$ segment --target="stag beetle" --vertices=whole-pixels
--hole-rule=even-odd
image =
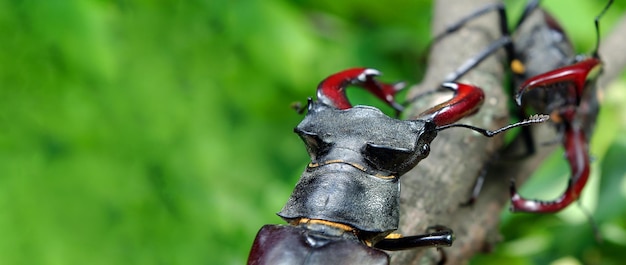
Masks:
[[[549,118],[545,115],[537,115],[521,122],[491,131],[455,122],[478,111],[484,100],[484,93],[479,87],[458,83],[445,83],[440,86],[454,92],[454,96],[449,100],[425,111],[414,120],[399,120],[388,116],[376,108],[368,106],[352,106],[346,97],[345,90],[350,84],[363,87],[393,107],[398,105],[395,100],[395,95],[402,85],[382,83],[373,78],[381,73],[372,68],[354,68],[332,75],[321,82],[317,89],[317,102],[309,98],[306,116],[294,130],[304,142],[311,159],[289,199],[278,215],[290,225],[265,225],[258,233],[249,255],[248,264],[389,264],[389,256],[381,250],[399,250],[422,247],[437,247],[450,246],[453,241],[452,229],[439,226],[434,232],[421,235],[402,237],[391,233],[398,229],[399,213],[400,177],[415,166],[429,154],[431,143],[439,131],[453,127],[466,127],[489,137],[514,127],[543,122]]]
[[[590,171],[589,144],[599,109],[595,82],[603,66],[598,54],[599,40],[599,19],[608,9],[614,1],[610,0],[595,20],[596,36],[596,46],[591,56],[576,55],[572,46],[562,28],[550,14],[539,7],[539,0],[527,1],[522,15],[517,23],[513,33],[508,30],[506,11],[501,3],[489,5],[474,12],[464,19],[448,27],[444,33],[434,38],[434,42],[457,30],[469,21],[484,14],[495,10],[499,14],[501,31],[503,36],[476,56],[469,60],[447,78],[455,81],[501,47],[506,51],[511,71],[513,75],[511,87],[514,91],[517,105],[521,107],[519,116],[525,116],[527,111],[551,114],[551,122],[562,135],[562,142],[571,173],[566,190],[560,197],[550,201],[531,200],[523,198],[516,190],[515,181],[511,180],[511,212],[522,212],[548,213],[560,211],[578,199],[588,179]],[[523,130],[528,153],[535,152],[529,130]],[[480,191],[480,187],[475,187],[472,201]],[[483,180],[477,180],[477,185],[481,184]]]

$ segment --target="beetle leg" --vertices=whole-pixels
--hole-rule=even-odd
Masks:
[[[494,4],[488,4],[468,15],[464,18],[449,26],[441,33],[433,38],[429,45],[429,47],[438,42],[445,37],[457,31],[469,22],[493,11],[496,11],[498,15],[499,21],[500,32],[504,38],[509,39],[511,34],[507,22],[507,15],[505,7],[502,3],[496,3]],[[495,52],[499,48],[504,46],[508,56],[513,59],[514,53],[513,42],[508,41],[507,43],[502,43],[499,46],[485,49],[481,54],[486,54],[485,57]],[[530,11],[536,8],[537,4],[529,2],[526,7],[525,14],[521,19],[524,19]],[[465,71],[461,71],[462,67],[457,70],[456,78],[445,80],[454,81],[460,77],[473,67],[472,66]],[[478,59],[485,55],[480,55],[475,58],[468,61],[465,64],[475,61],[474,66],[481,62],[485,58]],[[538,2],[534,0],[530,2]]]
[[[374,79],[374,77],[382,74],[378,70],[370,68],[352,68],[332,75],[325,79],[318,85],[317,92],[318,100],[325,104],[330,105],[339,109],[347,109],[353,107],[347,98],[345,90],[350,85],[354,85],[359,86],[367,90],[396,110],[398,113],[402,111],[404,107],[395,101],[395,95],[406,85],[402,82],[390,84],[380,82]]]
[[[445,78],[446,82],[452,82],[456,81],[473,69],[491,55],[495,53],[499,49],[503,46],[508,53],[512,53],[513,46],[513,42],[509,36],[506,35],[501,37],[497,40],[493,42],[487,47],[474,57],[467,60],[459,67],[452,73],[448,74]]]
[[[505,7],[502,3],[497,3],[493,4],[489,4],[475,11],[459,21],[449,26],[441,33],[433,38],[429,45],[431,46],[452,33],[456,32],[469,22],[493,11],[498,14],[501,37],[474,57],[468,60],[460,67],[446,77],[446,82],[452,82],[457,80],[479,64],[485,59],[499,49],[503,47],[507,55],[508,60],[515,74],[521,74],[522,68],[515,66],[520,65],[519,60],[515,60],[515,52],[514,44],[511,39],[512,30],[509,30],[507,22],[507,15]],[[527,19],[530,14],[539,7],[539,0],[529,0],[526,4],[523,12],[517,23],[516,28]]]
[[[522,197],[517,192],[513,181],[511,185],[511,211],[531,212],[542,213],[549,213],[559,211],[578,199],[588,179],[590,171],[588,148],[588,140],[583,131],[574,129],[569,125],[565,132],[564,141],[564,146],[567,159],[569,163],[572,176],[571,176],[565,191],[560,197],[554,200],[550,201],[528,200]]]
[[[498,159],[500,154],[496,153],[483,165],[474,183],[471,194],[468,200],[459,204],[462,207],[466,207],[473,206],[479,195],[482,189],[482,188],[487,176],[487,169],[492,165],[493,161],[499,160]]]
[[[427,234],[403,237],[395,238],[386,238],[376,243],[374,247],[379,249],[395,251],[421,247],[448,247],[452,245],[454,238],[452,230],[448,228],[442,229],[437,231]]]

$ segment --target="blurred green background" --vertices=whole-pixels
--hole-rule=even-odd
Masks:
[[[16,1],[0,0],[0,238],[0,264],[244,264],[256,231],[265,223],[284,223],[274,214],[281,209],[309,158],[292,128],[303,118],[288,107],[313,95],[318,82],[331,73],[353,66],[371,66],[385,72],[384,80],[418,82],[425,69],[420,60],[429,39],[431,1],[333,1],[329,0],[267,1],[130,1],[118,0]],[[626,259],[626,171],[622,161],[626,151],[626,85],[623,78],[610,88],[594,140],[594,175],[584,197],[585,209],[591,211],[604,239],[604,245],[596,245],[588,222],[577,207],[556,215],[511,215],[503,212],[503,241],[492,254],[478,257],[475,264],[549,264],[581,264],[617,264]],[[560,19],[581,52],[590,51],[594,43],[593,18],[605,2],[555,0],[544,3]],[[537,177],[522,190],[525,194],[558,193],[569,175],[561,154],[555,154]],[[607,31],[626,7],[619,1],[601,23]],[[512,19],[516,18],[524,1],[508,1]],[[357,99],[368,104],[373,100],[355,91]]]

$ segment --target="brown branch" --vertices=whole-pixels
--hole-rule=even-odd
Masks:
[[[515,177],[520,185],[556,146],[537,146],[537,153],[528,159],[513,161],[502,159],[494,163],[490,168],[484,188],[477,202],[471,207],[461,207],[460,204],[468,199],[476,177],[485,163],[492,159],[494,153],[501,148],[503,142],[501,136],[487,138],[467,130],[451,129],[440,133],[432,144],[431,155],[402,178],[400,233],[407,235],[417,234],[425,231],[429,225],[441,224],[454,229],[456,240],[451,248],[445,248],[448,264],[464,264],[477,253],[483,252],[499,241],[500,236],[498,232],[499,214],[508,202],[509,194],[508,188],[510,178]],[[412,89],[409,96],[436,88],[445,76],[500,36],[497,26],[498,16],[494,13],[472,22],[462,29],[437,43],[430,52],[429,67],[423,82]],[[502,86],[504,54],[500,53],[488,59],[460,80],[464,82],[481,85],[487,95],[485,103],[479,113],[462,122],[485,128],[499,128],[509,121],[506,102],[511,100],[505,94]],[[626,18],[622,20],[610,36],[603,41],[600,51],[606,64],[605,74],[599,83],[606,84],[620,73],[626,63],[626,56],[619,47],[625,43],[623,39],[626,34]],[[435,34],[440,32],[447,26],[486,4],[497,2],[492,0],[467,1],[461,0],[438,0],[435,5],[432,29]],[[434,251],[412,251],[391,252],[392,264],[434,264],[440,256]],[[451,96],[443,93],[415,103],[409,115],[414,115],[425,108]],[[533,126],[534,135],[550,135],[544,139],[554,139],[554,130],[551,126]]]
[[[609,35],[602,39],[599,51],[604,64],[604,71],[599,81],[599,85],[602,90],[606,89],[609,83],[623,73],[626,66],[626,53],[623,52],[623,49],[626,44],[626,16],[623,16],[613,27]]]

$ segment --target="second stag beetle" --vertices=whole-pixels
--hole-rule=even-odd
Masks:
[[[257,233],[247,264],[389,264],[389,257],[383,250],[399,250],[424,247],[443,247],[452,245],[453,235],[450,229],[438,225],[429,233],[413,236],[403,236],[393,233],[398,227],[399,220],[400,186],[399,178],[429,155],[431,143],[439,131],[454,127],[466,127],[489,137],[513,127],[545,121],[548,117],[544,115],[539,115],[494,131],[487,130],[455,122],[478,111],[484,100],[484,93],[479,87],[458,83],[445,83],[440,86],[454,92],[454,96],[449,100],[423,112],[414,120],[399,120],[386,115],[378,109],[368,106],[352,106],[346,97],[345,90],[350,85],[363,87],[393,107],[398,107],[394,97],[400,86],[382,83],[374,79],[380,72],[369,68],[354,68],[332,75],[321,82],[317,89],[317,101],[309,99],[306,116],[294,130],[303,141],[311,159],[289,199],[278,215],[288,223],[287,225],[266,225]]]
[[[547,213],[560,211],[578,199],[588,179],[590,172],[589,143],[599,109],[596,82],[603,66],[598,53],[599,41],[599,19],[608,9],[613,1],[609,0],[599,15],[595,18],[596,38],[596,47],[591,56],[576,55],[570,42],[560,25],[548,12],[540,8],[538,0],[527,1],[523,14],[515,26],[514,32],[509,32],[505,8],[501,3],[486,6],[448,28],[445,33],[435,38],[435,41],[457,30],[469,21],[491,11],[497,11],[500,18],[500,26],[503,36],[449,76],[449,80],[456,80],[500,48],[506,51],[512,74],[511,87],[515,94],[517,104],[522,107],[519,116],[525,116],[525,112],[530,111],[549,114],[559,134],[571,172],[566,190],[558,198],[548,201],[532,200],[524,198],[516,191],[514,180],[511,185],[511,210],[517,212],[526,212]],[[534,152],[534,145],[529,130],[524,130],[528,152]],[[480,188],[476,187],[472,196],[475,198]]]

